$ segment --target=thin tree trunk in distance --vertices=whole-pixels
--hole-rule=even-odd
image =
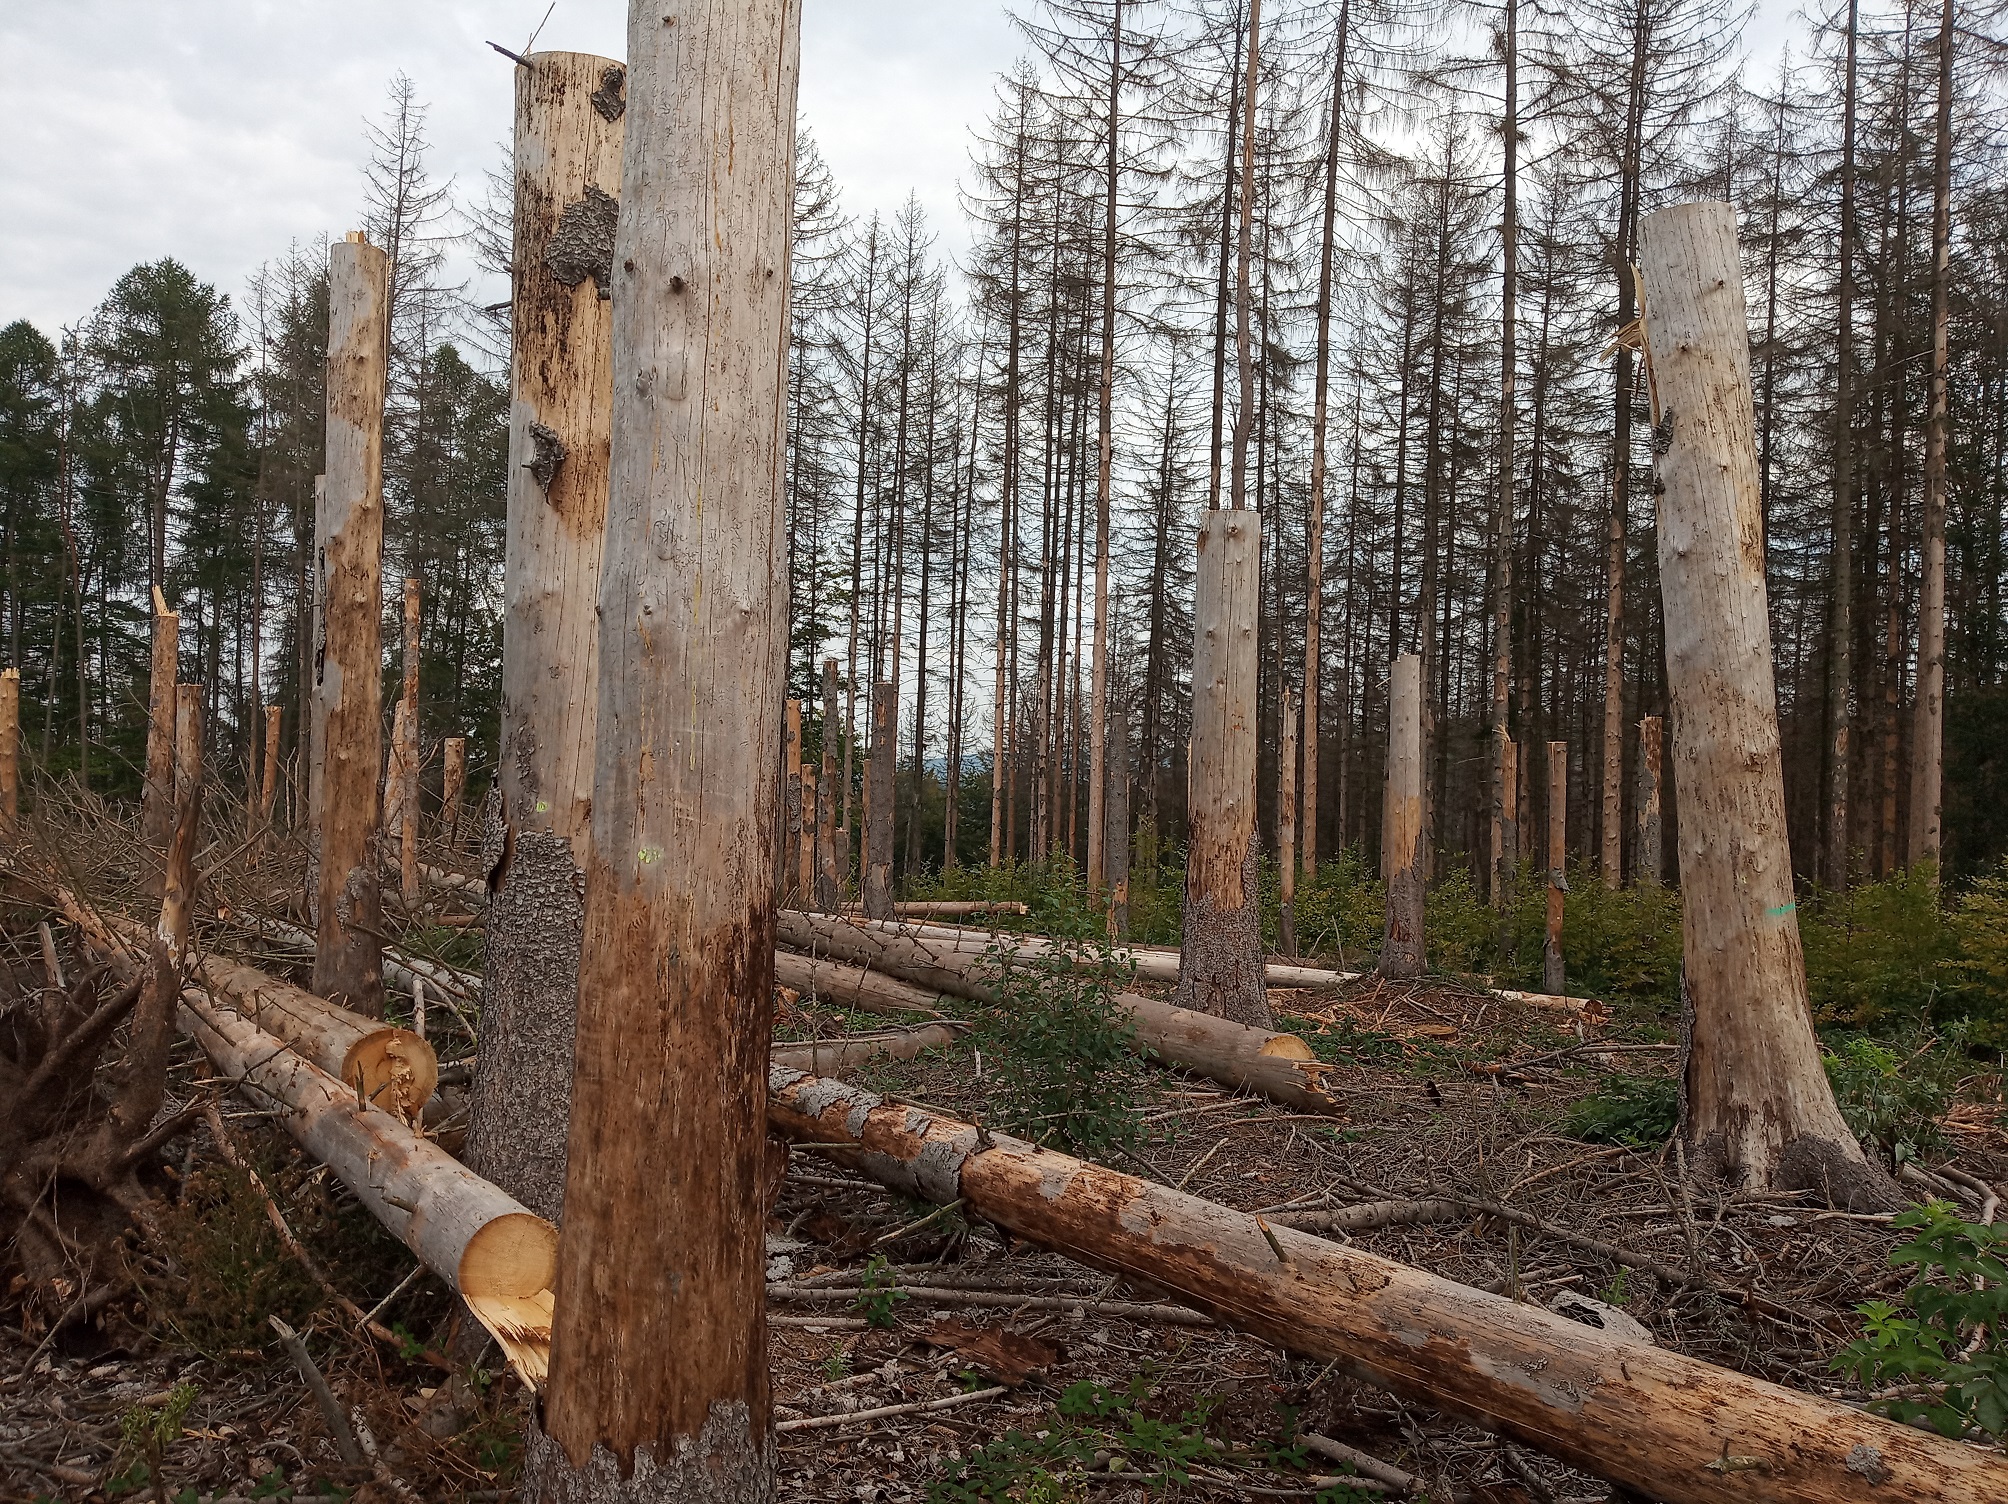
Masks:
[[[1564,965],[1562,935],[1565,914],[1567,837],[1568,743],[1553,740],[1547,744],[1548,798],[1546,924],[1543,954],[1543,990],[1555,996],[1564,992]]]
[[[1946,617],[1946,571],[1951,163],[1955,0],[1941,0],[1935,140],[1931,297],[1932,343],[1921,534],[1922,578],[1918,633],[1918,676],[1914,701],[1908,862],[1936,885],[1941,857]]]
[[[1660,716],[1647,716],[1639,722],[1639,745],[1636,873],[1639,883],[1658,887],[1663,881],[1663,827],[1661,782],[1662,777],[1663,730]]]
[[[588,54],[550,51],[514,70],[514,285],[499,791],[483,834],[483,867],[493,875],[488,917],[482,1045],[471,1102],[467,1163],[536,1213],[556,1222],[562,1209],[585,869],[593,800],[600,640],[598,586],[606,518],[613,401],[613,307],[585,262],[598,254],[609,287],[616,198],[620,191],[624,112],[600,104],[622,100],[626,75],[619,62]]]
[[[0,673],[0,833],[12,834],[17,827],[19,811],[20,695],[19,669],[10,667]]]
[[[1110,717],[1108,788],[1106,812],[1105,848],[1110,899],[1109,920],[1111,937],[1125,938],[1129,931],[1129,882],[1131,847],[1131,811],[1128,718],[1126,712],[1118,708]]]
[[[778,868],[784,906],[797,907],[806,901],[797,894],[794,887],[800,864],[799,855],[803,840],[804,788],[802,760],[802,706],[798,699],[790,698],[786,703],[783,725],[782,773],[783,783],[782,837]]]
[[[1500,802],[1493,812],[1494,843],[1501,880],[1496,890],[1495,907],[1503,910],[1508,907],[1519,860],[1520,832],[1519,809],[1519,747],[1502,724],[1498,732],[1497,768],[1501,792]]]
[[[173,792],[175,692],[178,681],[178,614],[168,611],[157,589],[154,602],[149,700],[149,718],[145,757],[145,778],[142,803],[142,839],[150,846],[164,850],[173,830],[174,814]]]
[[[1853,249],[1856,232],[1856,137],[1859,0],[1849,0],[1846,27],[1838,261],[1837,359],[1833,431],[1834,459],[1834,539],[1831,572],[1828,693],[1830,732],[1827,801],[1826,882],[1836,893],[1849,886],[1851,857],[1850,806],[1853,731],[1855,719],[1853,577],[1855,355],[1853,323]],[[1652,860],[1655,881],[1659,858],[1655,851]]]
[[[1699,202],[1657,211],[1643,225],[1641,266],[1648,297],[1645,329],[1657,407],[1673,420],[1659,464],[1658,536],[1678,806],[1688,1038],[1682,1127],[1698,1163],[1754,1188],[1815,1189],[1853,1205],[1894,1204],[1896,1189],[1864,1156],[1836,1107],[1812,1024],[1789,855],[1763,551],[1748,334],[1732,206]]]
[[[441,830],[442,838],[449,848],[457,848],[459,843],[459,828],[466,778],[466,740],[463,736],[444,739],[442,755],[442,797]]]
[[[817,907],[818,874],[817,854],[822,823],[822,801],[819,796],[819,781],[816,768],[805,762],[800,767],[798,775],[799,799],[799,839],[796,850],[798,868],[794,878],[799,905],[806,908]]]
[[[271,830],[279,783],[281,734],[283,725],[283,709],[279,703],[264,706],[263,768],[258,804],[258,827],[261,835]]]
[[[1519,126],[1517,0],[1504,0],[1502,143],[1504,152],[1502,244],[1501,364],[1498,453],[1493,522],[1493,596],[1492,605],[1493,659],[1488,718],[1494,733],[1492,740],[1490,891],[1495,908],[1505,908],[1513,863],[1506,842],[1510,821],[1506,809],[1514,796],[1509,767],[1513,533],[1517,404],[1517,267],[1518,245],[1517,192]]]
[[[384,251],[353,231],[348,239],[330,247],[330,327],[328,369],[325,506],[319,530],[325,644],[317,672],[318,723],[324,731],[314,993],[372,1019],[383,1016],[379,861],[381,740],[383,460],[384,405],[387,379],[388,261]]]
[[[1099,902],[1105,883],[1107,693],[1108,681],[1111,499],[1119,166],[1119,111],[1121,78],[1122,0],[1113,0],[1112,49],[1108,93],[1106,186],[1101,313],[1101,366],[1098,399],[1098,458],[1095,531],[1093,630],[1090,683],[1089,799],[1086,862],[1088,888]]]
[[[1294,909],[1295,897],[1297,826],[1296,805],[1296,776],[1298,749],[1298,710],[1293,692],[1287,686],[1282,693],[1277,818],[1279,881],[1279,910],[1278,949],[1284,956],[1295,956],[1297,952]]]
[[[820,863],[816,907],[827,914],[840,912],[844,904],[849,849],[837,821],[839,802],[837,747],[840,734],[838,661],[832,657],[825,659],[823,671],[824,703],[821,748],[822,767],[819,791],[817,842]]]
[[[1194,614],[1191,741],[1188,756],[1188,848],[1184,900],[1183,946],[1186,959],[1179,982],[1178,1006],[1263,1028],[1273,1026],[1264,988],[1259,901],[1259,852],[1256,841],[1256,702],[1261,529],[1258,515],[1231,510],[1205,512],[1198,535]]]
[[[1422,659],[1411,652],[1393,660],[1389,691],[1389,737],[1383,820],[1383,865],[1386,884],[1384,939],[1377,970],[1384,977],[1405,978],[1420,975],[1426,967],[1424,915],[1426,893],[1422,850],[1424,761]]]
[[[176,685],[174,719],[174,807],[178,812],[187,798],[190,786],[200,781],[202,772],[203,690],[199,684],[184,683]]]
[[[1242,160],[1238,189],[1236,344],[1239,391],[1237,411],[1231,437],[1230,510],[1246,509],[1247,450],[1254,423],[1254,379],[1251,340],[1252,295],[1250,270],[1254,195],[1254,164],[1260,53],[1260,0],[1250,0],[1246,73],[1243,87]],[[1259,548],[1255,559],[1259,571]]]
[[[773,770],[786,692],[787,597],[784,468],[799,7],[795,0],[636,0],[630,7],[627,130],[615,251],[614,446],[601,584],[600,695],[568,1173],[559,1252],[550,1386],[529,1464],[531,1498],[598,1504],[608,1501],[771,1501],[775,1485],[765,1324],[766,1102],[773,994],[775,829],[779,789]]]
[[[418,854],[419,817],[420,741],[418,724],[421,635],[421,580],[408,576],[403,583],[402,695],[398,715],[401,728],[396,737],[395,753],[399,767],[399,801],[394,811],[399,837],[401,899],[406,913],[416,912],[421,897]]]
[[[867,783],[864,801],[864,865],[861,895],[865,916],[879,920],[892,916],[892,872],[894,837],[894,807],[897,755],[897,720],[894,685],[887,680],[875,684],[871,702],[871,749],[865,772]]]

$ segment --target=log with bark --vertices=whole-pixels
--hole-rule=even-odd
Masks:
[[[1330,1067],[1318,1061],[1309,1046],[1295,1035],[1254,1028],[1136,993],[1118,991],[1111,1000],[1127,1014],[1142,1048],[1166,1064],[1239,1088],[1251,1090],[1307,1112],[1334,1112],[1338,1106],[1321,1084]],[[949,943],[880,926],[785,910],[777,919],[777,937],[786,947],[838,959],[955,997],[995,1004],[999,996],[984,978],[985,969],[998,963],[992,952],[967,937]]]
[[[1311,1358],[1331,1362],[1398,1395],[1466,1418],[1666,1504],[1714,1504],[1731,1495],[1747,1504],[1800,1504],[1860,1498],[1915,1504],[1989,1504],[2008,1495],[2008,1462],[1993,1454],[1656,1347],[1637,1345],[1558,1316],[1185,1194],[831,1081],[776,1067],[770,1079],[769,1125],[791,1139],[854,1148],[846,1161],[883,1184],[937,1203],[960,1201],[969,1213],[1098,1269],[1151,1283],[1217,1320]]]
[[[869,1012],[899,1015],[916,1014],[940,1018],[945,996],[878,972],[780,949],[776,954],[775,983],[847,1007]]]

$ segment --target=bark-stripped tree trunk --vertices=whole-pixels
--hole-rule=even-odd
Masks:
[[[1403,978],[1420,975],[1426,967],[1424,916],[1426,889],[1422,850],[1425,755],[1422,721],[1423,709],[1422,658],[1411,652],[1393,660],[1389,690],[1389,731],[1382,829],[1382,863],[1386,889],[1383,949],[1376,969],[1382,977]]]
[[[1662,776],[1663,726],[1660,716],[1647,716],[1639,722],[1639,749],[1635,870],[1638,882],[1655,887],[1663,883],[1663,853]]]
[[[1989,1504],[2002,1496],[2008,1471],[1996,1455],[1673,1352],[1583,1327],[1533,1305],[1491,1294],[1176,1191],[850,1087],[778,1067],[772,1074],[769,1120],[791,1139],[861,1147],[843,1161],[901,1191],[965,1208],[1021,1238],[1174,1293],[1180,1301],[1302,1356],[1334,1364],[1424,1406],[1452,1411],[1669,1504],[1806,1504],[1810,1501],[1872,1498],[1894,1504]]]
[[[166,610],[164,600],[156,589],[152,629],[149,713],[142,806],[142,839],[150,846],[164,850],[174,827],[174,744],[175,692],[178,681],[178,614]]]
[[[1500,792],[1498,803],[1491,812],[1491,830],[1496,880],[1493,892],[1494,907],[1502,911],[1509,907],[1512,887],[1517,868],[1520,830],[1518,812],[1518,780],[1519,748],[1503,724],[1496,734],[1495,770]]]
[[[17,827],[19,814],[20,678],[18,669],[11,667],[0,673],[0,833],[12,834]]]
[[[261,839],[272,827],[279,785],[281,736],[283,725],[283,712],[281,704],[274,703],[264,706],[265,721],[263,745],[263,766],[257,818]]]
[[[894,837],[894,806],[897,754],[897,721],[894,686],[889,680],[875,683],[871,701],[871,743],[864,802],[864,862],[861,895],[863,911],[870,918],[889,918],[892,912],[892,872]]]
[[[441,838],[449,849],[457,849],[459,842],[459,828],[466,777],[466,739],[462,737],[449,737],[443,743]]]
[[[1257,749],[1256,745],[1257,625],[1261,539],[1259,515],[1245,510],[1205,512],[1197,543],[1188,793],[1188,841],[1183,930],[1185,958],[1178,991],[1178,1006],[1267,1029],[1272,1017],[1263,988],[1259,898],[1259,850],[1255,839]]]
[[[1546,923],[1543,952],[1544,989],[1551,994],[1563,993],[1566,981],[1561,939],[1565,914],[1567,837],[1568,743],[1553,740],[1547,744],[1548,795],[1547,802],[1547,862]]]
[[[410,576],[403,583],[402,695],[394,722],[393,753],[398,772],[397,801],[388,810],[398,834],[401,902],[407,914],[417,911],[421,896],[418,853],[419,818],[420,742],[418,722],[421,637],[421,580]]]
[[[508,486],[499,790],[484,833],[483,867],[491,874],[481,1051],[472,1096],[466,1160],[478,1172],[554,1223],[562,1210],[587,846],[593,805],[601,558],[606,519],[613,396],[612,262],[615,207],[621,187],[625,70],[614,60],[587,54],[551,51],[515,69],[511,458]]]
[[[184,683],[176,685],[174,707],[174,806],[178,813],[189,797],[191,788],[202,780],[203,690],[199,684]]]
[[[1789,857],[1762,539],[1746,313],[1737,251],[1735,210],[1726,203],[1696,203],[1657,211],[1642,226],[1642,272],[1647,294],[1645,329],[1660,450],[1658,530],[1680,840],[1686,1002],[1690,1014],[1682,1124],[1696,1162],[1756,1188],[1812,1189],[1855,1206],[1893,1202],[1896,1190],[1862,1153],[1835,1105],[1812,1024]]]
[[[772,1010],[774,837],[779,790],[769,751],[780,741],[787,631],[784,480],[791,229],[799,11],[796,0],[638,0],[630,7],[628,124],[615,255],[614,446],[601,586],[600,695],[570,1142],[549,1395],[531,1447],[529,1498],[542,1501],[768,1501],[775,1492],[764,1315],[765,1097]]]
[[[799,700],[791,698],[786,703],[783,726],[782,763],[783,797],[781,840],[779,858],[780,901],[792,908],[804,902],[795,891],[803,836],[804,784],[801,754],[802,738],[802,706]]]
[[[818,884],[817,854],[822,823],[822,804],[816,767],[805,762],[801,765],[798,777],[800,807],[799,811],[800,837],[797,847],[796,895],[800,905],[806,908],[815,907]]]
[[[320,840],[317,879],[315,993],[370,1018],[383,1016],[380,903],[381,648],[383,508],[382,471],[390,274],[384,251],[353,231],[348,239],[330,247],[326,472],[317,531],[323,635],[316,671],[317,727],[320,731]]]
[[[1918,668],[1913,715],[1908,862],[1936,885],[1941,857],[1946,621],[1946,566],[1951,176],[1955,0],[1942,0],[1939,32],[1934,167],[1931,298],[1932,342],[1921,534],[1922,577],[1918,629]]]
[[[1297,955],[1294,906],[1295,900],[1297,826],[1296,805],[1296,778],[1298,747],[1298,710],[1293,692],[1287,686],[1282,694],[1277,817],[1279,888],[1278,950],[1285,956]]]

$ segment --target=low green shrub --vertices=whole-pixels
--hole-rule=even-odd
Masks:
[[[1897,1166],[1942,1143],[1941,1120],[1955,1098],[1966,1068],[1963,1029],[1956,1029],[1948,1040],[1912,1034],[1895,1041],[1880,1041],[1860,1034],[1830,1037],[1823,1060],[1839,1106],[1851,1130],[1862,1143],[1878,1147]]]
[[[1606,1077],[1595,1094],[1576,1101],[1564,1122],[1564,1132],[1586,1142],[1620,1145],[1640,1149],[1652,1148],[1672,1137],[1679,1122],[1679,1082],[1671,1077],[1641,1077],[1615,1075]]]

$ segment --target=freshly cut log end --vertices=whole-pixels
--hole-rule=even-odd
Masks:
[[[526,1211],[498,1217],[482,1226],[469,1241],[459,1264],[458,1287],[468,1309],[496,1340],[520,1375],[534,1389],[540,1389],[548,1376],[558,1236],[552,1224]]]
[[[399,1027],[384,1027],[363,1035],[347,1048],[341,1062],[340,1077],[366,1101],[407,1122],[414,1121],[438,1086],[437,1056],[430,1044],[415,1032]]]

